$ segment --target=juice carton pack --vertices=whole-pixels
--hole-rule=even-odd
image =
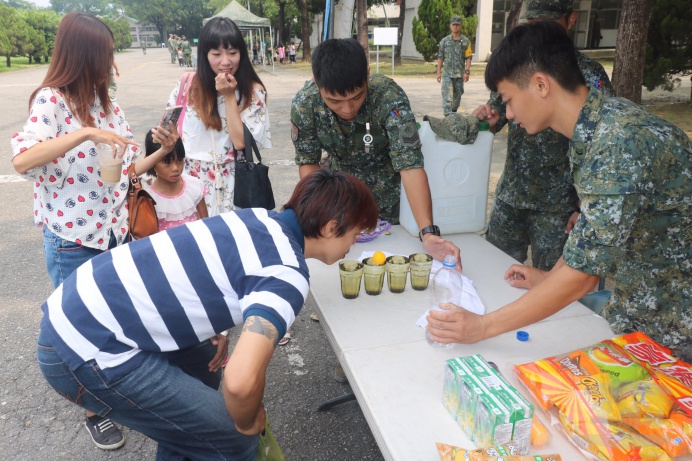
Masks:
[[[519,448],[521,454],[527,454],[530,447],[534,408],[532,404],[526,399],[494,368],[479,354],[472,356],[462,357],[461,359],[469,368],[472,374],[480,379],[486,390],[500,399],[511,412],[511,421],[513,426],[512,435],[513,444]]]
[[[456,358],[446,361],[446,366],[443,393],[443,403],[445,407],[466,434],[473,440],[473,433],[475,414],[478,396],[482,391],[469,377]]]
[[[480,446],[489,446],[505,444],[511,440],[513,431],[512,410],[502,396],[489,391],[480,378],[473,373],[470,367],[459,358],[447,360],[447,368],[443,393],[443,402],[462,429],[466,432],[470,439]],[[455,407],[457,412],[452,412]]]

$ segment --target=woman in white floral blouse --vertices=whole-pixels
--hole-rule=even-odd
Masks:
[[[233,209],[234,171],[233,145],[237,150],[244,149],[244,138],[243,123],[248,127],[260,148],[271,148],[269,117],[266,105],[267,96],[265,87],[253,68],[242,34],[234,22],[227,18],[216,17],[207,22],[200,33],[198,48],[198,69],[189,83],[178,84],[171,94],[168,105],[174,105],[182,100],[185,107],[181,131],[186,153],[186,171],[192,176],[198,177],[204,181],[208,190],[205,200],[210,217]],[[178,96],[181,90],[187,94],[183,99]]]

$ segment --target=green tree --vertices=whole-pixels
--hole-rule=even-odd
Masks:
[[[71,12],[80,12],[100,16],[109,16],[116,15],[117,11],[113,3],[109,0],[51,0],[51,8],[59,14],[65,14]]]
[[[202,27],[203,19],[213,16],[213,10],[207,6],[207,2],[203,0],[169,0],[168,7],[172,9],[172,22],[174,29],[180,35],[186,35],[191,41],[193,37],[198,37]]]
[[[114,38],[114,48],[119,51],[131,47],[132,43],[132,36],[131,36],[129,23],[123,18],[117,20],[113,20],[108,18],[102,18],[102,21],[109,27],[113,34]]]
[[[692,75],[692,14],[689,2],[685,0],[655,0],[649,24],[644,71],[644,86],[650,91],[657,87],[670,91],[679,85],[682,76]],[[692,102],[692,92],[690,96]]]
[[[6,30],[2,27],[0,27],[0,56],[2,56],[6,55],[8,51],[11,47],[11,44],[8,36]],[[1,25],[2,21],[0,18],[0,23]]]
[[[37,9],[36,5],[26,0],[0,0],[7,6],[20,10],[33,10]]]
[[[462,18],[462,34],[474,41],[478,23],[478,16],[465,14],[470,0],[422,0],[418,8],[418,16],[412,19],[412,30],[414,42],[417,50],[426,61],[432,61],[436,59],[441,39],[450,34],[449,21],[452,16],[459,14]]]
[[[128,15],[135,18],[143,23],[149,23],[156,27],[160,35],[167,41],[169,33],[173,33],[173,15],[169,0],[121,0]]]
[[[42,10],[32,9],[21,12],[22,19],[38,33],[34,45],[34,49],[29,55],[30,63],[32,59],[39,64],[43,58],[45,63],[51,57],[54,47],[56,32],[62,16],[50,10]]]
[[[621,12],[617,34],[615,54],[611,80],[617,96],[625,98],[638,104],[642,103],[641,98],[647,38],[647,31],[653,4],[653,0],[628,0],[622,4]]]
[[[20,16],[16,10],[7,6],[2,2],[0,2],[0,31],[4,31],[7,40],[3,44],[0,38],[1,53],[6,57],[6,63],[7,67],[11,67],[11,57],[18,56],[23,56],[33,51],[34,47],[31,43],[31,35],[33,30]]]

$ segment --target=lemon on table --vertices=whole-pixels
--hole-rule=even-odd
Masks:
[[[378,251],[373,254],[372,259],[375,264],[380,265],[384,264],[386,260],[386,256],[383,252],[379,251]]]

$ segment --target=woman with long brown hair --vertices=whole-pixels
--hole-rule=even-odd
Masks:
[[[267,96],[265,87],[253,68],[243,36],[235,23],[231,19],[218,17],[207,22],[200,33],[198,47],[198,62],[197,71],[188,84],[177,85],[170,97],[168,104],[174,105],[181,100],[178,93],[182,90],[186,95],[184,103],[186,107],[181,131],[186,153],[186,171],[192,176],[198,177],[206,183],[208,191],[205,199],[210,217],[233,209],[234,169],[233,146],[238,150],[244,149],[244,136],[243,123],[247,126],[260,148],[271,148],[269,117],[266,105]]]
[[[108,89],[113,59],[113,35],[109,28],[95,16],[79,13],[70,13],[63,18],[57,31],[53,55],[44,81],[32,94],[29,101],[29,117],[23,128],[12,136],[13,165],[17,172],[34,182],[34,220],[42,228],[47,269],[53,284],[56,288],[78,267],[93,257],[128,240],[128,213],[125,205],[128,187],[127,169],[139,151],[123,112],[116,101],[109,99]],[[97,447],[104,449],[117,449],[125,442],[120,430],[107,418],[87,411],[86,425]],[[120,180],[113,184],[105,182],[101,176],[96,146],[100,143],[109,145],[122,161]],[[153,130],[158,142],[173,146],[178,136],[159,127]],[[142,165],[136,173],[143,173],[148,167]],[[109,410],[104,406],[101,412],[105,415]]]

